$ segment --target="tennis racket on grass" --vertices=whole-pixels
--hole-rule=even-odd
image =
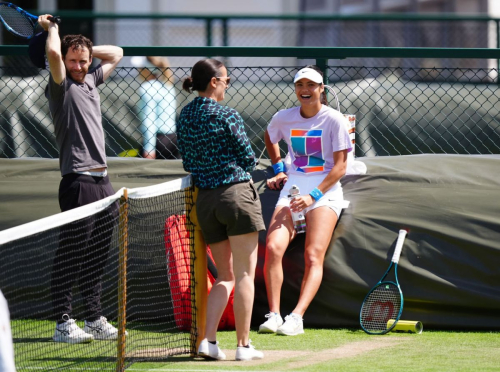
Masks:
[[[400,229],[394,253],[390,264],[386,272],[380,280],[370,291],[365,298],[362,305],[360,313],[360,324],[363,330],[369,334],[385,334],[394,328],[400,318],[403,308],[403,295],[398,281],[397,268],[402,249],[407,232],[406,230]],[[394,266],[394,270],[395,282],[384,280]],[[389,327],[388,324],[390,318],[395,320]]]
[[[0,5],[0,19],[8,31],[17,36],[27,40],[31,39],[34,35],[35,28],[39,17],[27,12],[21,8],[11,3],[1,2]],[[58,24],[62,23],[60,17],[51,17],[50,21]]]

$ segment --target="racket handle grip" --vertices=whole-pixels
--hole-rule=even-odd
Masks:
[[[60,23],[61,25],[61,18],[58,16],[52,16],[48,18],[49,20],[50,21],[59,25]]]
[[[405,238],[407,234],[407,230],[402,229],[400,230],[399,231],[399,235],[396,244],[395,250],[393,255],[392,262],[397,263],[398,263],[401,253]]]

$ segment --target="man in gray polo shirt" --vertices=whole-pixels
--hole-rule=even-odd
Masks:
[[[99,92],[96,88],[108,78],[123,56],[122,48],[114,46],[93,46],[90,40],[81,35],[68,35],[60,39],[58,25],[48,20],[49,15],[41,15],[38,21],[41,27],[48,32],[45,49],[50,71],[50,75],[45,94],[49,101],[49,107],[54,123],[56,139],[59,150],[59,159],[62,178],[59,189],[59,203],[62,212],[94,202],[114,194],[107,172],[104,136],[102,124]],[[95,339],[106,340],[117,338],[117,329],[109,323],[102,314],[100,301],[102,272],[106,263],[112,231],[116,216],[112,211],[68,225],[61,229],[59,247],[55,255],[51,286],[53,307],[57,323],[53,339],[57,342],[78,343],[90,342]],[[71,317],[72,288],[77,280],[86,305],[85,326],[82,330]],[[93,57],[100,59],[100,63],[96,68],[89,70]]]

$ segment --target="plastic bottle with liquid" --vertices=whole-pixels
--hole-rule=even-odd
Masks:
[[[295,212],[291,211],[292,219],[294,227],[295,230],[297,234],[306,232],[306,223],[305,216],[303,212]],[[294,185],[290,188],[288,197],[290,203],[296,197],[300,196],[300,192],[299,188],[295,185]]]

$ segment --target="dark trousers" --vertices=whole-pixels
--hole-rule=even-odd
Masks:
[[[118,212],[116,203],[107,210],[61,227],[59,237],[59,246],[56,252],[53,265],[51,289],[54,314],[57,320],[61,320],[63,314],[68,314],[71,319],[72,305],[71,307],[73,285],[78,281],[79,289],[85,301],[85,319],[91,321],[99,318],[102,314],[100,298],[102,288],[101,281],[103,270],[106,264],[113,230]],[[62,212],[67,211],[97,201],[114,194],[114,191],[108,177],[97,177],[75,174],[64,175],[59,188],[59,203]]]

